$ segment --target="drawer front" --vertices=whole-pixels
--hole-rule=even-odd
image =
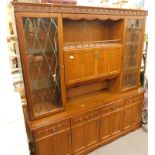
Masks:
[[[124,100],[120,101],[119,101],[106,106],[107,107],[103,107],[101,111],[101,114],[104,115],[104,114],[114,112],[112,111],[120,109],[124,107]]]
[[[70,126],[69,120],[63,120],[58,122],[57,122],[46,126],[35,130],[33,132],[34,137],[36,138],[40,138],[48,135],[53,134],[60,131],[71,127]]]
[[[125,106],[129,106],[136,103],[141,102],[143,99],[143,94],[141,93],[142,94],[138,94],[134,96],[130,97],[126,99],[125,100]]]
[[[100,109],[96,109],[98,110],[94,110],[86,113],[86,119],[87,121],[91,119],[93,119],[99,116],[100,116]]]
[[[72,118],[71,119],[71,124],[72,126],[75,125],[82,123],[89,120],[97,117],[100,116],[100,110],[98,109],[96,110],[90,111],[76,116]]]

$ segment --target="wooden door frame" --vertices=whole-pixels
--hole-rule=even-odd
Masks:
[[[126,21],[129,19],[143,19],[144,21],[144,26],[142,27],[143,29],[142,33],[143,35],[145,31],[146,17],[142,16],[126,16],[124,19],[124,25],[123,36],[123,40],[122,55],[122,61],[120,79],[120,84],[119,89],[120,87],[119,92],[121,93],[135,89],[138,89],[139,85],[140,78],[138,73],[137,77],[138,75],[137,80],[138,78],[137,82],[137,85],[134,86],[129,88],[123,89],[122,88],[123,72],[124,54],[125,49],[125,45],[126,29]],[[139,55],[138,57],[138,61],[137,70],[139,74],[140,72],[140,70],[142,58],[142,53],[144,52],[140,52],[143,50],[144,40],[144,34],[141,42],[141,45],[139,49],[138,54]]]
[[[57,13],[36,13],[28,12],[30,13],[24,12],[20,13],[16,13],[17,30],[18,36],[19,45],[20,49],[20,53],[22,64],[23,77],[25,86],[26,95],[28,108],[29,112],[30,120],[31,120],[45,116],[58,111],[64,110],[64,105],[66,105],[66,92],[64,78],[64,65],[63,60],[62,35],[62,21],[61,14]],[[35,116],[35,114],[32,101],[32,91],[30,87],[30,78],[28,70],[29,70],[28,63],[27,55],[26,53],[26,49],[24,41],[24,34],[22,18],[24,17],[32,17],[36,18],[38,17],[45,18],[56,17],[58,20],[58,27],[59,49],[59,53],[60,69],[61,85],[62,103],[62,108],[61,108],[57,110],[53,111],[37,116]]]

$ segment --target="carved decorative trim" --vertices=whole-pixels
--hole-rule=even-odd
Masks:
[[[73,13],[80,14],[78,13],[89,14],[96,14],[113,15],[120,15],[137,16],[145,16],[147,15],[147,11],[143,10],[139,10],[123,9],[110,8],[94,7],[79,6],[65,5],[48,4],[42,3],[23,3],[15,2],[13,3],[15,10],[15,12],[46,12],[53,13],[51,12],[58,13]]]
[[[76,49],[91,48],[95,48],[106,47],[110,46],[111,47],[112,46],[121,45],[121,40],[108,40],[106,41],[101,41],[91,42],[77,43],[72,43],[64,44],[63,49],[66,50]]]

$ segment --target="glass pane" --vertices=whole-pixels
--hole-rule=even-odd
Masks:
[[[125,45],[124,56],[123,71],[123,75],[122,88],[125,89],[132,87],[137,85],[138,81],[138,73],[139,75],[138,69],[138,65],[139,59],[138,61],[139,55],[139,53],[141,46],[142,41],[143,33],[144,20],[142,19],[128,19],[126,25],[126,32]]]
[[[36,115],[48,112],[56,109],[61,107],[62,106],[61,95],[61,89],[59,63],[59,56],[58,39],[58,35],[57,18],[32,18],[24,17],[23,19],[24,33],[26,49],[27,54],[30,83],[30,87],[32,92],[32,100],[34,108],[35,113]]]

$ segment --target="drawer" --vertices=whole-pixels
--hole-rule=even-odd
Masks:
[[[94,110],[86,113],[86,120],[88,120],[93,119],[99,116],[100,116],[100,109],[96,109],[98,110]]]
[[[100,111],[98,108],[97,110],[93,110],[85,113],[83,113],[72,118],[71,119],[71,124],[72,126],[75,125],[82,123],[89,120],[97,117],[100,116]]]
[[[48,135],[53,134],[65,129],[70,128],[70,125],[69,120],[63,120],[58,122],[45,126],[46,127],[42,127],[33,131],[34,138],[40,138]]]
[[[86,117],[84,113],[79,115],[78,115],[72,118],[71,119],[71,125],[75,125],[86,121]]]
[[[103,115],[107,113],[114,112],[112,111],[120,109],[124,107],[124,100],[116,102],[109,104],[111,105],[107,105],[107,106],[102,108],[101,113]]]
[[[126,99],[125,100],[125,106],[129,106],[136,103],[141,102],[143,98],[143,94],[140,94],[133,96]]]

